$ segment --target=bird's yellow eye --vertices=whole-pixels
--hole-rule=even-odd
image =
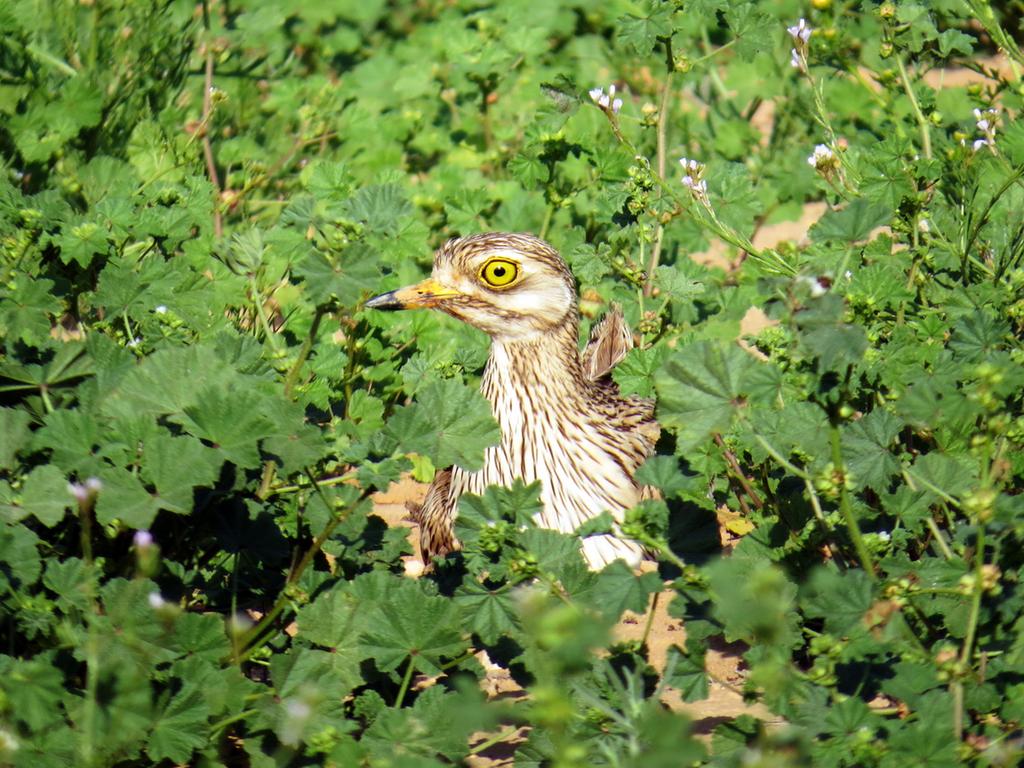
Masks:
[[[501,258],[494,258],[486,262],[481,268],[480,277],[489,286],[495,288],[507,288],[515,282],[519,273],[519,267],[516,262]]]

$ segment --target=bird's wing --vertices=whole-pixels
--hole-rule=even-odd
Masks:
[[[609,375],[611,371],[626,355],[634,345],[632,334],[625,320],[620,306],[613,304],[602,319],[593,326],[588,342],[581,354],[581,359],[584,375],[592,381],[597,381]]]
[[[420,555],[425,564],[429,564],[433,556],[443,556],[460,547],[454,536],[453,527],[454,508],[451,502],[451,480],[452,472],[450,468],[438,472],[430,486],[422,504],[407,503],[407,508],[413,521],[420,526]]]

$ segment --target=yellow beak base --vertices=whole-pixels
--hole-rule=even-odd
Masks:
[[[364,306],[368,308],[386,310],[397,310],[435,307],[442,301],[459,296],[459,292],[442,285],[431,277],[419,283],[375,296],[367,301]]]

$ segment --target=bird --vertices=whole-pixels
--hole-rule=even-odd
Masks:
[[[385,310],[424,308],[439,310],[488,333],[492,342],[480,385],[501,431],[500,443],[485,450],[482,468],[473,472],[456,465],[437,473],[421,505],[410,509],[420,526],[421,555],[426,563],[460,548],[453,527],[462,494],[482,494],[489,485],[509,486],[517,479],[541,482],[541,510],[534,518],[539,526],[569,534],[607,509],[614,521],[612,533],[583,537],[582,554],[591,569],[597,570],[618,559],[635,568],[646,554],[641,544],[622,535],[620,527],[626,512],[651,494],[634,479],[637,469],[653,453],[660,429],[654,417],[654,401],[636,396],[623,396],[609,374],[633,346],[633,338],[619,307],[612,307],[593,328],[584,350],[579,347],[579,314],[576,283],[569,266],[554,247],[532,234],[491,232],[450,239],[435,252],[431,276],[420,283],[377,295],[363,304],[367,308]]]

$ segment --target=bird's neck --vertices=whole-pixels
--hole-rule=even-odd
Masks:
[[[482,383],[482,392],[494,404],[501,397],[516,397],[529,400],[535,408],[539,399],[548,402],[553,398],[564,402],[577,399],[586,400],[587,382],[582,373],[578,344],[578,317],[572,312],[563,323],[550,331],[523,339],[507,340],[494,339]]]

